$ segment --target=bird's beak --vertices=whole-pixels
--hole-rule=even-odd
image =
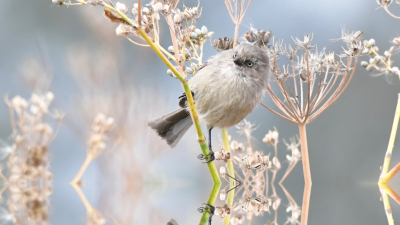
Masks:
[[[236,58],[235,60],[234,58],[234,63],[239,66],[243,66],[243,63],[240,58]]]

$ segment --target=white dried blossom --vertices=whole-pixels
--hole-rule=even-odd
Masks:
[[[120,12],[124,14],[126,14],[129,10],[125,4],[118,2],[116,4],[116,9]]]
[[[265,136],[263,139],[263,143],[264,142],[269,145],[274,146],[278,143],[279,135],[278,130],[277,132],[276,127],[274,131],[269,130],[269,131]]]

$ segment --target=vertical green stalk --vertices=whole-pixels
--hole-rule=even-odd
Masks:
[[[187,96],[188,106],[191,116],[197,132],[197,137],[202,151],[204,155],[208,155],[210,152],[207,145],[205,137],[201,129],[200,123],[194,101],[188,84],[188,80],[179,73],[171,63],[164,55],[157,46],[147,35],[144,31],[140,28],[124,14],[115,9],[111,6],[103,2],[103,7],[104,7],[116,13],[123,19],[131,25],[136,28],[139,33],[145,40],[159,57],[167,66],[181,82],[186,95]],[[214,205],[216,199],[221,185],[221,181],[217,170],[214,162],[208,162],[207,165],[214,183],[211,193],[207,202],[210,205]],[[205,225],[210,215],[206,210],[201,219],[200,224]]]
[[[230,149],[228,132],[227,129],[223,129],[222,131],[223,137],[224,148],[227,152],[231,152]],[[232,208],[235,190],[235,188],[228,193],[227,203],[228,207]],[[232,177],[235,178],[235,176],[233,164],[231,159],[229,159],[227,163],[228,174]],[[224,221],[224,225],[229,225],[230,219],[231,216],[229,215],[225,217]],[[232,179],[230,179],[230,184],[229,189],[233,188],[236,185],[234,180]],[[232,153],[231,156],[232,158]]]
[[[385,157],[383,166],[380,178],[379,183],[386,182],[381,179],[388,173],[389,167],[390,162],[392,153],[394,146],[396,136],[399,122],[400,118],[400,93],[399,95],[396,110],[391,133],[387,150]]]

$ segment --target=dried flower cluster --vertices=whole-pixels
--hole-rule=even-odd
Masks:
[[[112,126],[114,122],[114,119],[110,117],[106,117],[103,113],[99,113],[94,120],[91,129],[91,137],[90,135],[87,145],[88,143],[88,152],[91,156],[96,157],[98,156],[105,150],[106,146],[107,137],[106,133],[109,131]]]
[[[278,84],[283,100],[273,90],[271,86],[267,87],[267,92],[282,114],[264,105],[267,108],[276,114],[296,124],[306,124],[312,121],[325,110],[338,98],[348,85],[353,75],[358,57],[362,54],[364,47],[361,40],[362,32],[349,33],[343,30],[341,39],[346,45],[342,53],[336,57],[334,52],[326,53],[323,51],[313,50],[312,39],[312,35],[306,35],[302,41],[298,38],[293,38],[296,48],[285,44],[281,41],[272,41],[272,45],[260,45],[261,48],[268,49],[271,56],[271,71],[274,81]],[[257,39],[252,37],[259,37],[262,33],[264,38],[270,36],[265,33],[252,29],[244,35],[247,41]],[[280,69],[278,65],[278,61],[281,57],[289,59],[291,64],[285,65]],[[303,51],[305,54],[298,54]]]
[[[236,165],[235,172],[238,182],[243,181],[243,186],[236,185],[241,188],[238,191],[244,187],[245,190],[240,198],[233,203],[232,210],[232,216],[230,220],[232,224],[243,224],[246,218],[251,221],[253,216],[259,216],[266,212],[270,212],[270,206],[275,212],[275,223],[277,218],[277,212],[282,200],[276,193],[274,183],[277,171],[282,167],[277,155],[278,154],[277,145],[279,141],[279,134],[275,127],[273,131],[271,130],[266,134],[263,140],[267,145],[274,147],[275,156],[270,160],[269,155],[264,155],[259,151],[253,151],[251,144],[251,133],[254,129],[254,125],[247,121],[238,125],[239,132],[246,135],[250,146],[246,149],[245,145],[234,140],[231,141],[230,146],[232,151],[234,164]],[[293,153],[287,156],[289,163],[286,173],[279,183],[284,190],[288,197],[289,205],[287,212],[292,212],[286,223],[294,224],[298,223],[298,219],[301,213],[300,209],[291,197],[286,191],[282,185],[283,180],[292,170],[296,164],[302,158],[298,148],[299,144],[296,139],[292,138],[289,145],[284,139],[284,142],[289,150]],[[220,199],[224,201],[227,193],[224,187],[220,192]],[[220,167],[220,174],[224,179],[227,174],[225,167]],[[268,192],[269,185],[271,185],[273,193],[270,195]],[[273,176],[270,181],[268,177],[269,170]],[[243,173],[244,179],[239,175]]]
[[[369,62],[365,61],[362,61],[361,64],[369,72],[375,70],[380,72],[380,74],[394,74],[400,77],[400,71],[398,67],[393,67],[393,63],[394,63],[391,59],[392,56],[396,49],[396,47],[400,46],[400,38],[394,38],[393,41],[394,46],[391,46],[389,50],[384,51],[384,54],[382,55],[379,54],[379,49],[374,39],[370,39],[369,41],[364,41],[364,44],[366,48],[364,49],[364,53],[369,55],[371,57],[370,58]]]
[[[48,224],[49,210],[50,208],[49,197],[52,193],[52,174],[49,169],[50,159],[48,147],[57,134],[64,115],[56,111],[50,112],[49,107],[54,97],[53,93],[49,92],[43,95],[32,94],[31,99],[28,101],[21,97],[17,96],[10,100],[5,97],[5,102],[9,108],[10,114],[10,119],[13,132],[13,145],[1,148],[3,156],[8,156],[7,167],[9,174],[8,176],[1,174],[1,178],[7,183],[1,193],[7,189],[11,192],[7,203],[9,211],[8,219],[12,220],[16,224]],[[48,121],[51,118],[58,122],[56,130]]]

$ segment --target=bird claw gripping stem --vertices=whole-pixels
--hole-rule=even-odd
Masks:
[[[206,158],[203,154],[199,154],[197,158],[200,160],[206,160],[206,161],[202,163],[207,163],[211,162],[215,160],[215,154],[210,148],[210,152],[207,156]],[[208,157],[208,161],[207,159]]]
[[[206,206],[204,207],[200,207],[198,208],[198,212],[202,213],[207,210],[209,210],[210,216],[208,222],[209,225],[211,225],[213,214],[214,216],[215,211],[215,207],[211,205],[207,204],[202,204]]]

